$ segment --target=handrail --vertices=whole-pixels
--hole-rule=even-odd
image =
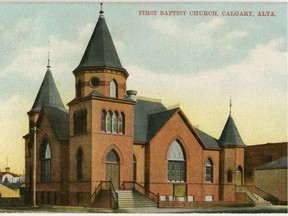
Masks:
[[[113,205],[113,200],[115,204],[115,208],[118,208],[118,197],[113,184],[112,181],[106,180],[105,181],[101,180],[99,184],[95,190],[91,197],[91,203],[95,203],[93,202],[95,201],[97,196],[100,191],[104,191],[106,190],[110,191],[110,207],[114,206]]]
[[[91,196],[91,203],[93,203],[94,202],[96,197],[98,194],[102,189],[102,182],[101,180],[97,187],[95,187],[95,189],[92,195]]]
[[[158,195],[151,191],[147,188],[137,182],[131,181],[124,181],[122,185],[121,186],[122,189],[125,189],[125,185],[130,184],[134,185],[133,186],[132,189],[143,195],[147,198],[152,201],[158,205],[159,205],[159,195]]]
[[[274,196],[269,193],[268,193],[257,187],[253,185],[252,186],[248,186],[246,187],[254,193],[262,197],[267,200],[271,201],[273,204],[277,204],[279,203],[279,199],[278,198]]]

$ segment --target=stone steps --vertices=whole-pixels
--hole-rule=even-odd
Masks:
[[[134,192],[130,190],[118,190],[120,191],[116,191],[118,195],[118,203],[119,209],[128,208],[146,208],[157,207],[157,205],[153,202],[137,192]]]

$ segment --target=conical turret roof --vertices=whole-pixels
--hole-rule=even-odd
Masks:
[[[62,109],[66,109],[65,108],[59,93],[52,75],[49,64],[48,64],[46,73],[40,88],[31,110],[30,109],[29,113],[35,112],[39,112],[40,111],[42,107],[53,107]]]
[[[223,130],[219,140],[218,142],[220,147],[244,147],[245,145],[243,141],[242,140],[235,123],[231,115],[229,115],[229,116]]]
[[[116,50],[111,36],[108,28],[106,24],[105,19],[103,13],[104,13],[101,9],[99,18],[95,28],[86,49],[81,61],[77,68],[73,71],[76,72],[83,69],[93,69],[106,68],[106,67],[122,71],[128,75],[127,71],[122,67],[121,63]]]

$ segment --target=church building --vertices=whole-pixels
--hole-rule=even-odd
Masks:
[[[73,71],[75,78],[75,98],[68,103],[68,111],[65,107],[53,79],[50,65],[48,60],[47,71],[33,105],[28,114],[30,132],[24,136],[25,142],[25,185],[27,193],[26,199],[31,201],[33,196],[33,152],[36,147],[36,199],[37,205],[49,204],[54,205],[87,206],[112,206],[107,204],[113,202],[112,207],[121,207],[120,200],[121,192],[128,191],[139,194],[151,200],[159,206],[174,203],[212,202],[237,202],[237,186],[244,186],[244,153],[245,145],[241,138],[230,112],[219,140],[214,138],[202,131],[194,127],[180,107],[169,109],[162,104],[160,100],[138,97],[136,90],[127,90],[126,83],[130,73],[122,66],[104,17],[104,13],[101,9],[98,21],[79,65]]]

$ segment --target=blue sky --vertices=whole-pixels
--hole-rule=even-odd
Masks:
[[[103,5],[106,20],[123,66],[127,69],[130,75],[128,79],[128,89],[136,89],[141,96],[161,98],[164,104],[168,106],[180,105],[193,124],[218,139],[229,114],[229,99],[232,95],[232,114],[242,138],[247,145],[274,142],[287,141],[287,4],[283,3],[172,3],[106,3]],[[1,91],[0,106],[1,110],[0,119],[1,132],[0,136],[1,150],[17,171],[22,173],[24,166],[24,141],[21,137],[28,132],[28,120],[27,113],[31,108],[46,71],[47,53],[50,51],[52,72],[65,105],[74,98],[74,76],[72,72],[80,61],[99,16],[99,3],[0,3],[0,85]],[[155,10],[218,11],[219,16],[214,17],[194,16],[139,16],[139,10]],[[254,17],[229,17],[221,15],[222,11],[253,11]],[[257,17],[258,11],[274,11],[275,17]],[[0,163],[1,170],[6,166],[6,158],[1,158]]]

